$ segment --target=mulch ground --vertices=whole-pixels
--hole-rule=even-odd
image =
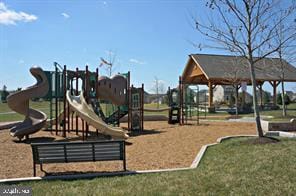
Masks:
[[[142,170],[189,167],[202,146],[207,144],[216,142],[217,138],[229,135],[256,134],[255,128],[255,124],[251,123],[223,122],[203,122],[199,125],[187,125],[183,126],[175,125],[170,125],[165,122],[144,122],[145,130],[141,133],[132,133],[130,138],[126,141],[130,144],[126,146],[127,166],[128,170]],[[29,142],[75,141],[78,141],[82,139],[80,132],[78,137],[74,132],[67,134],[67,139],[48,131],[41,131],[32,135],[28,143],[20,143],[9,135],[9,130],[2,130],[0,133],[0,179],[32,176],[32,154]],[[99,162],[79,163],[57,164],[50,164],[44,165],[44,169],[53,175],[63,173],[108,172],[122,170],[122,161],[113,161],[111,162]],[[102,136],[98,138],[93,129],[88,140],[94,140],[103,139]],[[44,176],[37,166],[37,176]],[[122,124],[123,128],[128,125]]]

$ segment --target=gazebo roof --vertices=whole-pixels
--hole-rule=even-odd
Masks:
[[[216,84],[224,84],[236,82],[241,81],[245,81],[250,83],[250,72],[247,60],[244,57],[238,56],[218,55],[208,54],[190,54],[185,68],[182,75],[182,79],[184,83],[193,84],[207,84],[209,80],[210,80]],[[256,79],[258,82],[271,81],[281,81],[282,79],[287,82],[296,82],[296,68],[287,62],[283,60],[281,65],[280,59],[276,58],[266,58],[261,60],[256,63],[255,68]],[[282,71],[283,69],[284,77],[282,77]]]

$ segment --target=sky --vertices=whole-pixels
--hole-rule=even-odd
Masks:
[[[67,69],[85,69],[86,64],[93,72],[100,64],[100,57],[109,60],[110,55],[114,57],[114,73],[131,71],[131,82],[136,86],[145,85],[145,90],[152,92],[155,77],[164,83],[165,89],[169,86],[174,87],[178,85],[178,76],[181,75],[187,61],[189,54],[202,52],[191,43],[197,43],[204,39],[197,32],[194,28],[193,16],[199,15],[205,4],[205,1],[178,0],[168,0],[164,1],[154,0],[99,1],[91,0],[82,1],[58,0],[45,1],[39,0],[0,0],[0,89],[5,84],[10,91],[19,87],[25,88],[35,83],[35,79],[29,74],[29,68],[34,65],[40,66],[45,70],[54,70],[53,62],[57,62],[61,65],[67,65]],[[224,53],[211,49],[204,49],[202,53],[222,54]],[[107,73],[104,67],[99,67],[100,75],[106,75]],[[288,84],[286,90],[291,90],[296,85]],[[267,85],[264,89],[271,90],[271,86]]]

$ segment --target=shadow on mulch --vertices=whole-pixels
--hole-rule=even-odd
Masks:
[[[243,144],[260,145],[275,143],[281,142],[280,141],[280,140],[275,138],[269,137],[253,137],[255,138],[250,138],[244,141],[242,141]]]
[[[127,134],[131,137],[134,137],[144,135],[155,134],[159,134],[165,132],[163,131],[158,131],[153,129],[151,130],[147,130],[137,131],[133,131]]]
[[[194,123],[184,123],[184,125],[189,126],[209,126],[209,124],[205,123],[198,123],[200,124]]]
[[[13,142],[18,143],[23,143],[27,144],[36,143],[44,143],[51,142],[55,141],[55,138],[53,137],[33,137],[35,138],[31,138],[20,141],[18,140],[13,140]]]

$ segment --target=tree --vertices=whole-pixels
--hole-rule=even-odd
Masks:
[[[115,69],[116,53],[112,52],[114,51],[109,50],[108,52],[107,50],[108,56],[108,60],[105,60],[105,59],[101,57],[100,60],[101,61],[99,65],[99,67],[100,67],[104,66],[106,70],[109,77],[111,77]]]
[[[164,82],[161,80],[159,80],[159,78],[155,76],[154,79],[153,83],[152,90],[156,95],[157,99],[157,109],[159,109],[160,95],[160,94],[164,94],[165,92]]]
[[[232,92],[229,99],[229,103],[230,107],[234,107],[232,106],[237,105],[236,99],[237,100],[236,96],[232,95],[234,94]],[[235,114],[237,115],[238,113]],[[235,111],[237,112],[237,110]]]
[[[286,106],[285,107],[291,103],[291,101],[288,95],[286,94],[284,94],[284,99],[281,99],[282,95],[280,94],[278,94],[277,104],[282,105],[282,107]]]
[[[210,47],[228,51],[237,55],[245,58],[248,64],[252,86],[253,98],[253,105],[257,132],[259,137],[263,137],[263,131],[261,126],[259,108],[258,109],[256,90],[256,72],[255,74],[256,65],[265,58],[273,54],[285,43],[291,39],[292,35],[287,36],[280,45],[273,41],[276,35],[276,28],[281,24],[290,20],[294,13],[295,7],[295,1],[287,5],[287,1],[269,0],[243,0],[239,1],[235,0],[209,0],[206,4],[213,16],[215,16],[215,20],[208,18],[208,24],[206,24],[197,19],[195,19],[196,28],[198,32],[210,39],[211,43]],[[289,25],[295,26],[296,20]]]
[[[236,111],[236,116],[238,116],[238,95],[239,85],[245,80],[240,77],[243,74],[244,70],[237,66],[238,64],[242,66],[246,66],[243,61],[242,62],[240,58],[235,58],[232,62],[230,66],[229,65],[230,70],[228,69],[223,72],[225,72],[226,80],[229,84],[231,84],[234,89],[235,89],[235,93],[234,96],[231,97],[235,99],[230,101],[232,101],[232,107],[235,103]]]
[[[281,97],[278,97],[281,99],[282,111],[282,116],[286,117],[287,113],[287,109],[286,107],[284,82],[285,80],[285,67],[286,61],[284,60],[292,61],[294,60],[296,51],[295,49],[296,43],[295,44],[296,38],[295,34],[294,32],[294,37],[291,38],[289,42],[287,42],[283,43],[284,40],[292,34],[293,36],[293,31],[296,31],[295,27],[288,28],[284,29],[285,25],[281,23],[276,29],[276,31],[275,42],[280,45],[280,46],[276,52],[275,56],[280,59],[280,66],[274,66],[275,68],[275,73],[278,73],[281,83]]]
[[[263,93],[263,100],[264,104],[268,104],[270,102],[270,98],[271,98],[269,93],[265,91]]]
[[[8,98],[9,92],[7,90],[7,88],[5,84],[2,89],[1,96],[1,100],[4,104],[7,100],[7,96]]]

